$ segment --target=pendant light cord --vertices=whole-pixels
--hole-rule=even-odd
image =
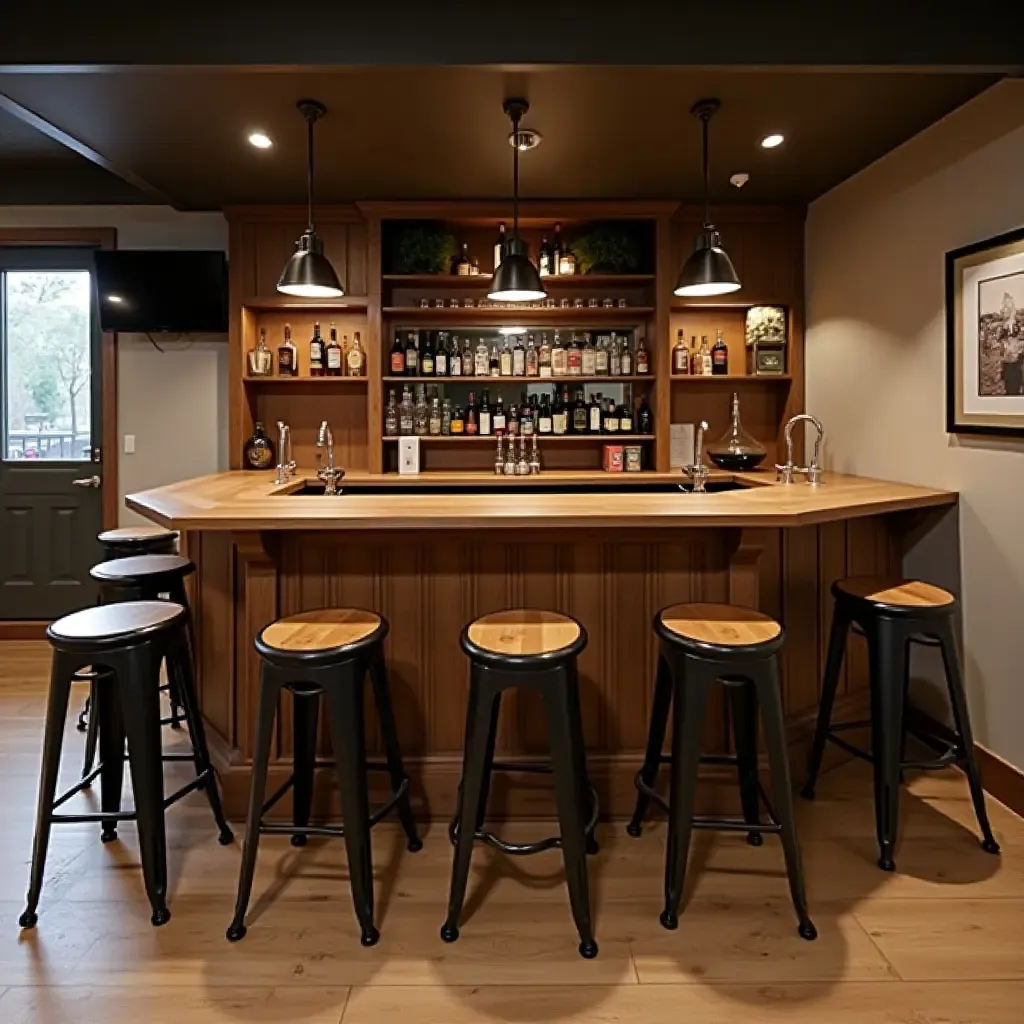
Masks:
[[[314,229],[313,218],[314,160],[314,142],[313,137],[315,117],[307,115],[307,199],[308,203],[307,212],[308,232],[312,233]]]
[[[513,184],[514,188],[513,197],[513,212],[514,216],[513,229],[513,236],[517,244],[515,251],[519,252],[519,230],[518,221],[519,199],[519,131],[520,115],[518,111],[512,114],[513,135],[514,165]]]
[[[707,111],[701,114],[702,128],[702,166],[704,193],[704,226],[706,230],[711,227],[709,188],[709,147],[708,143],[710,115]]]

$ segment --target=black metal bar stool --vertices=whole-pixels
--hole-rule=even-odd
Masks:
[[[982,848],[993,855],[1000,852],[988,819],[980,773],[974,754],[974,744],[953,624],[958,602],[953,595],[941,588],[921,581],[873,577],[852,577],[834,582],[832,588],[835,604],[816,732],[809,758],[808,778],[802,793],[812,800],[827,741],[873,764],[876,825],[880,869],[895,871],[894,852],[897,840],[899,789],[903,769],[938,769],[955,764],[966,772],[974,808],[983,835]],[[908,728],[905,712],[909,685],[910,645],[914,643],[937,645],[941,651],[956,731],[952,742],[918,728]],[[831,725],[832,708],[839,683],[848,632],[853,626],[866,637],[869,651],[870,720]],[[937,757],[926,760],[905,760],[904,751],[908,732],[937,752]],[[837,732],[871,725],[871,752],[865,752],[844,740]]]
[[[580,937],[579,954],[588,959],[598,955],[591,917],[586,852],[598,852],[594,834],[599,812],[597,795],[588,779],[575,659],[586,646],[587,636],[582,624],[567,616],[543,610],[515,609],[482,616],[465,627],[459,640],[470,661],[470,683],[463,768],[457,808],[448,833],[455,848],[447,918],[441,930],[442,940],[453,943],[459,936],[459,921],[465,897],[474,842],[478,840],[512,855],[528,855],[559,846],[562,850],[571,910]],[[553,772],[561,835],[528,844],[509,844],[483,829],[492,770]],[[546,709],[552,765],[506,764],[493,762],[494,749],[502,692],[517,687],[530,687],[539,693]]]
[[[727,605],[694,603],[669,606],[656,615],[653,626],[661,641],[650,728],[644,763],[636,777],[637,805],[627,832],[639,837],[641,824],[652,800],[668,813],[669,829],[665,879],[665,908],[660,919],[664,928],[677,929],[692,828],[746,832],[751,845],[761,846],[763,832],[780,834],[792,900],[798,916],[800,936],[811,941],[817,934],[808,912],[800,850],[796,834],[777,655],[784,642],[783,628],[768,616],[751,609]],[[743,819],[694,816],[696,789],[700,763],[733,765],[737,767]],[[711,684],[719,682],[726,686],[734,732],[736,755],[701,756],[701,736]],[[760,706],[771,773],[773,800],[769,801],[758,778],[757,719]],[[671,763],[670,799],[667,805],[653,787],[661,763]],[[661,754],[671,706],[674,712],[671,757]],[[761,823],[760,804],[767,810],[768,823]]]
[[[152,909],[152,924],[161,925],[168,921],[164,810],[192,791],[204,788],[224,845],[233,839],[224,817],[198,711],[185,630],[185,608],[171,602],[139,601],[91,607],[56,621],[46,631],[53,653],[29,893],[20,923],[25,929],[35,926],[51,826],[60,823],[102,822],[104,842],[115,838],[118,821],[137,820],[145,886]],[[85,665],[97,665],[105,671],[96,680],[96,712],[100,723],[101,771],[101,813],[57,814],[57,810],[85,786],[82,781],[59,797],[55,797],[66,716],[73,677]],[[196,777],[167,798],[164,794],[160,737],[159,669],[165,659],[185,703]],[[120,810],[126,737],[136,811]]]
[[[319,609],[281,619],[264,628],[254,642],[262,660],[249,809],[235,913],[226,938],[236,942],[246,935],[245,917],[250,897],[260,834],[291,834],[293,846],[305,845],[307,836],[340,836],[345,838],[352,894],[363,946],[373,946],[379,939],[373,912],[374,900],[370,829],[396,807],[412,853],[422,849],[412,814],[409,787],[401,756],[382,651],[389,624],[378,614],[360,609]],[[334,761],[340,787],[343,827],[309,826],[314,782],[318,708],[321,693],[325,700]],[[268,800],[264,800],[276,711],[283,688],[294,694],[294,750],[292,774]],[[387,759],[383,764],[366,762],[363,685],[369,671]],[[369,807],[367,769],[388,771],[392,789],[391,799],[371,814]],[[264,816],[293,787],[293,825],[264,824]]]

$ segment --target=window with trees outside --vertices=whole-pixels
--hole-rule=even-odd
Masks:
[[[48,271],[6,271],[0,275],[3,318],[4,459],[8,461],[35,460],[80,460],[87,457],[91,442],[90,401],[92,285],[89,271],[66,270]]]

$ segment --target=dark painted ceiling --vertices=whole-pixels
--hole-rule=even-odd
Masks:
[[[687,113],[694,100],[710,95],[720,97],[723,107],[712,123],[712,173],[715,193],[722,200],[753,202],[808,202],[991,85],[998,76],[976,72],[753,70],[553,66],[518,69],[455,67],[309,70],[202,69],[124,70],[107,73],[0,74],[0,92],[144,182],[181,208],[216,209],[227,204],[302,201],[304,192],[304,126],[293,105],[299,97],[314,96],[330,108],[317,133],[318,199],[499,197],[509,192],[511,157],[501,99],[524,94],[532,105],[524,124],[543,133],[543,146],[522,158],[522,194],[539,197],[696,198],[700,192],[699,125]],[[0,119],[0,203],[154,201],[5,114]],[[256,151],[244,139],[257,126],[277,142],[271,151]],[[787,134],[786,144],[769,152],[757,143],[770,130]],[[743,170],[752,176],[742,192],[728,185],[728,176]]]

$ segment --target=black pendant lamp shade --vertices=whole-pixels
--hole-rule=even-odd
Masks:
[[[520,239],[518,221],[518,178],[519,146],[513,146],[513,231],[500,264],[496,269],[488,297],[495,301],[520,302],[539,300],[547,297],[538,270],[528,257],[525,244]],[[504,104],[505,111],[512,121],[513,138],[517,138],[521,119],[529,109],[527,101],[520,99],[507,99]]]
[[[315,122],[327,112],[322,103],[311,100],[300,100],[297,106],[307,122],[307,197],[308,211],[307,228],[296,244],[296,251],[289,259],[282,272],[277,285],[277,290],[282,293],[302,298],[330,298],[343,296],[344,292],[333,266],[323,253],[323,245],[315,230],[313,218],[313,178],[314,170],[313,127]]]
[[[722,249],[720,235],[711,221],[710,212],[708,150],[708,122],[721,105],[717,99],[700,100],[690,112],[702,121],[702,162],[705,212],[703,228],[697,237],[695,250],[683,265],[673,293],[678,296],[689,297],[712,296],[730,293],[740,289],[741,284],[735,269],[727,253]]]

